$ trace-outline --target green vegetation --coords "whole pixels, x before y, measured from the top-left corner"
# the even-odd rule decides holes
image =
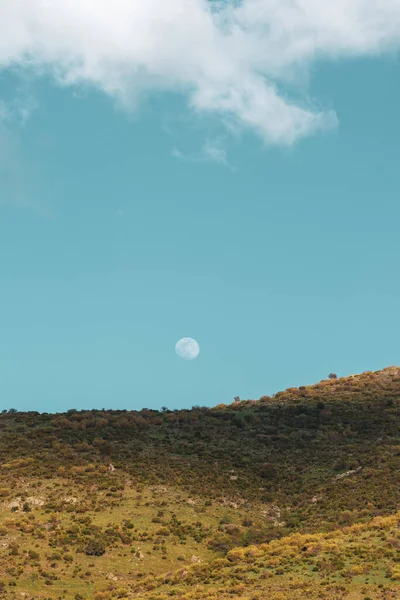
[[[290,600],[305,597],[311,599],[387,600],[400,596],[400,368],[392,368],[339,379],[333,374],[317,385],[292,388],[270,397],[207,408],[194,406],[192,410],[90,411],[71,410],[64,414],[4,411],[0,415],[0,598],[98,600],[116,598],[163,600],[172,597],[188,600],[239,598],[243,600]]]

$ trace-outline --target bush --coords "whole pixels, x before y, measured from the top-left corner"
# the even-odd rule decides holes
[[[274,479],[277,475],[277,470],[275,466],[271,463],[265,463],[261,468],[259,474],[261,478],[266,479]]]
[[[90,556],[100,556],[104,554],[106,549],[104,543],[99,540],[93,539],[88,543],[85,549],[85,553]]]
[[[73,562],[73,558],[72,554],[68,553],[65,553],[63,556],[64,561],[68,562],[69,563]]]

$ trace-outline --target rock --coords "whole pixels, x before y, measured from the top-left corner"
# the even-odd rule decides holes
[[[34,506],[43,506],[44,504],[44,499],[39,497],[31,496],[32,497],[27,497],[26,500],[29,503]]]
[[[71,503],[75,503],[79,500],[75,497],[66,497],[62,500],[64,500],[64,502]]]
[[[357,469],[347,471],[347,472],[340,474],[336,475],[335,479],[341,479],[345,477],[347,477],[360,471],[361,469],[362,471],[362,467],[358,467]]]

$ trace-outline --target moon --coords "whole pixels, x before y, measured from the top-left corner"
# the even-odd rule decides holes
[[[186,360],[191,360],[196,358],[199,354],[200,350],[198,342],[192,338],[185,337],[181,339],[176,343],[175,348],[176,354],[180,357]]]

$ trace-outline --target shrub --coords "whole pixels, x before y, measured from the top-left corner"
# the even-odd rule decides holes
[[[73,562],[73,558],[72,554],[68,553],[65,553],[63,556],[64,561],[68,562],[69,563]]]
[[[94,540],[90,540],[85,549],[85,553],[90,556],[100,556],[104,554],[105,552],[105,547],[104,543],[99,540],[93,539]]]
[[[105,591],[101,591],[96,593],[95,593],[93,597],[93,600],[108,600],[111,598],[111,594],[109,592]]]
[[[390,575],[393,580],[400,580],[400,565],[397,565],[391,569]]]
[[[275,466],[271,463],[265,463],[262,467],[259,474],[261,478],[266,479],[271,479],[275,478],[277,474],[277,470]]]

